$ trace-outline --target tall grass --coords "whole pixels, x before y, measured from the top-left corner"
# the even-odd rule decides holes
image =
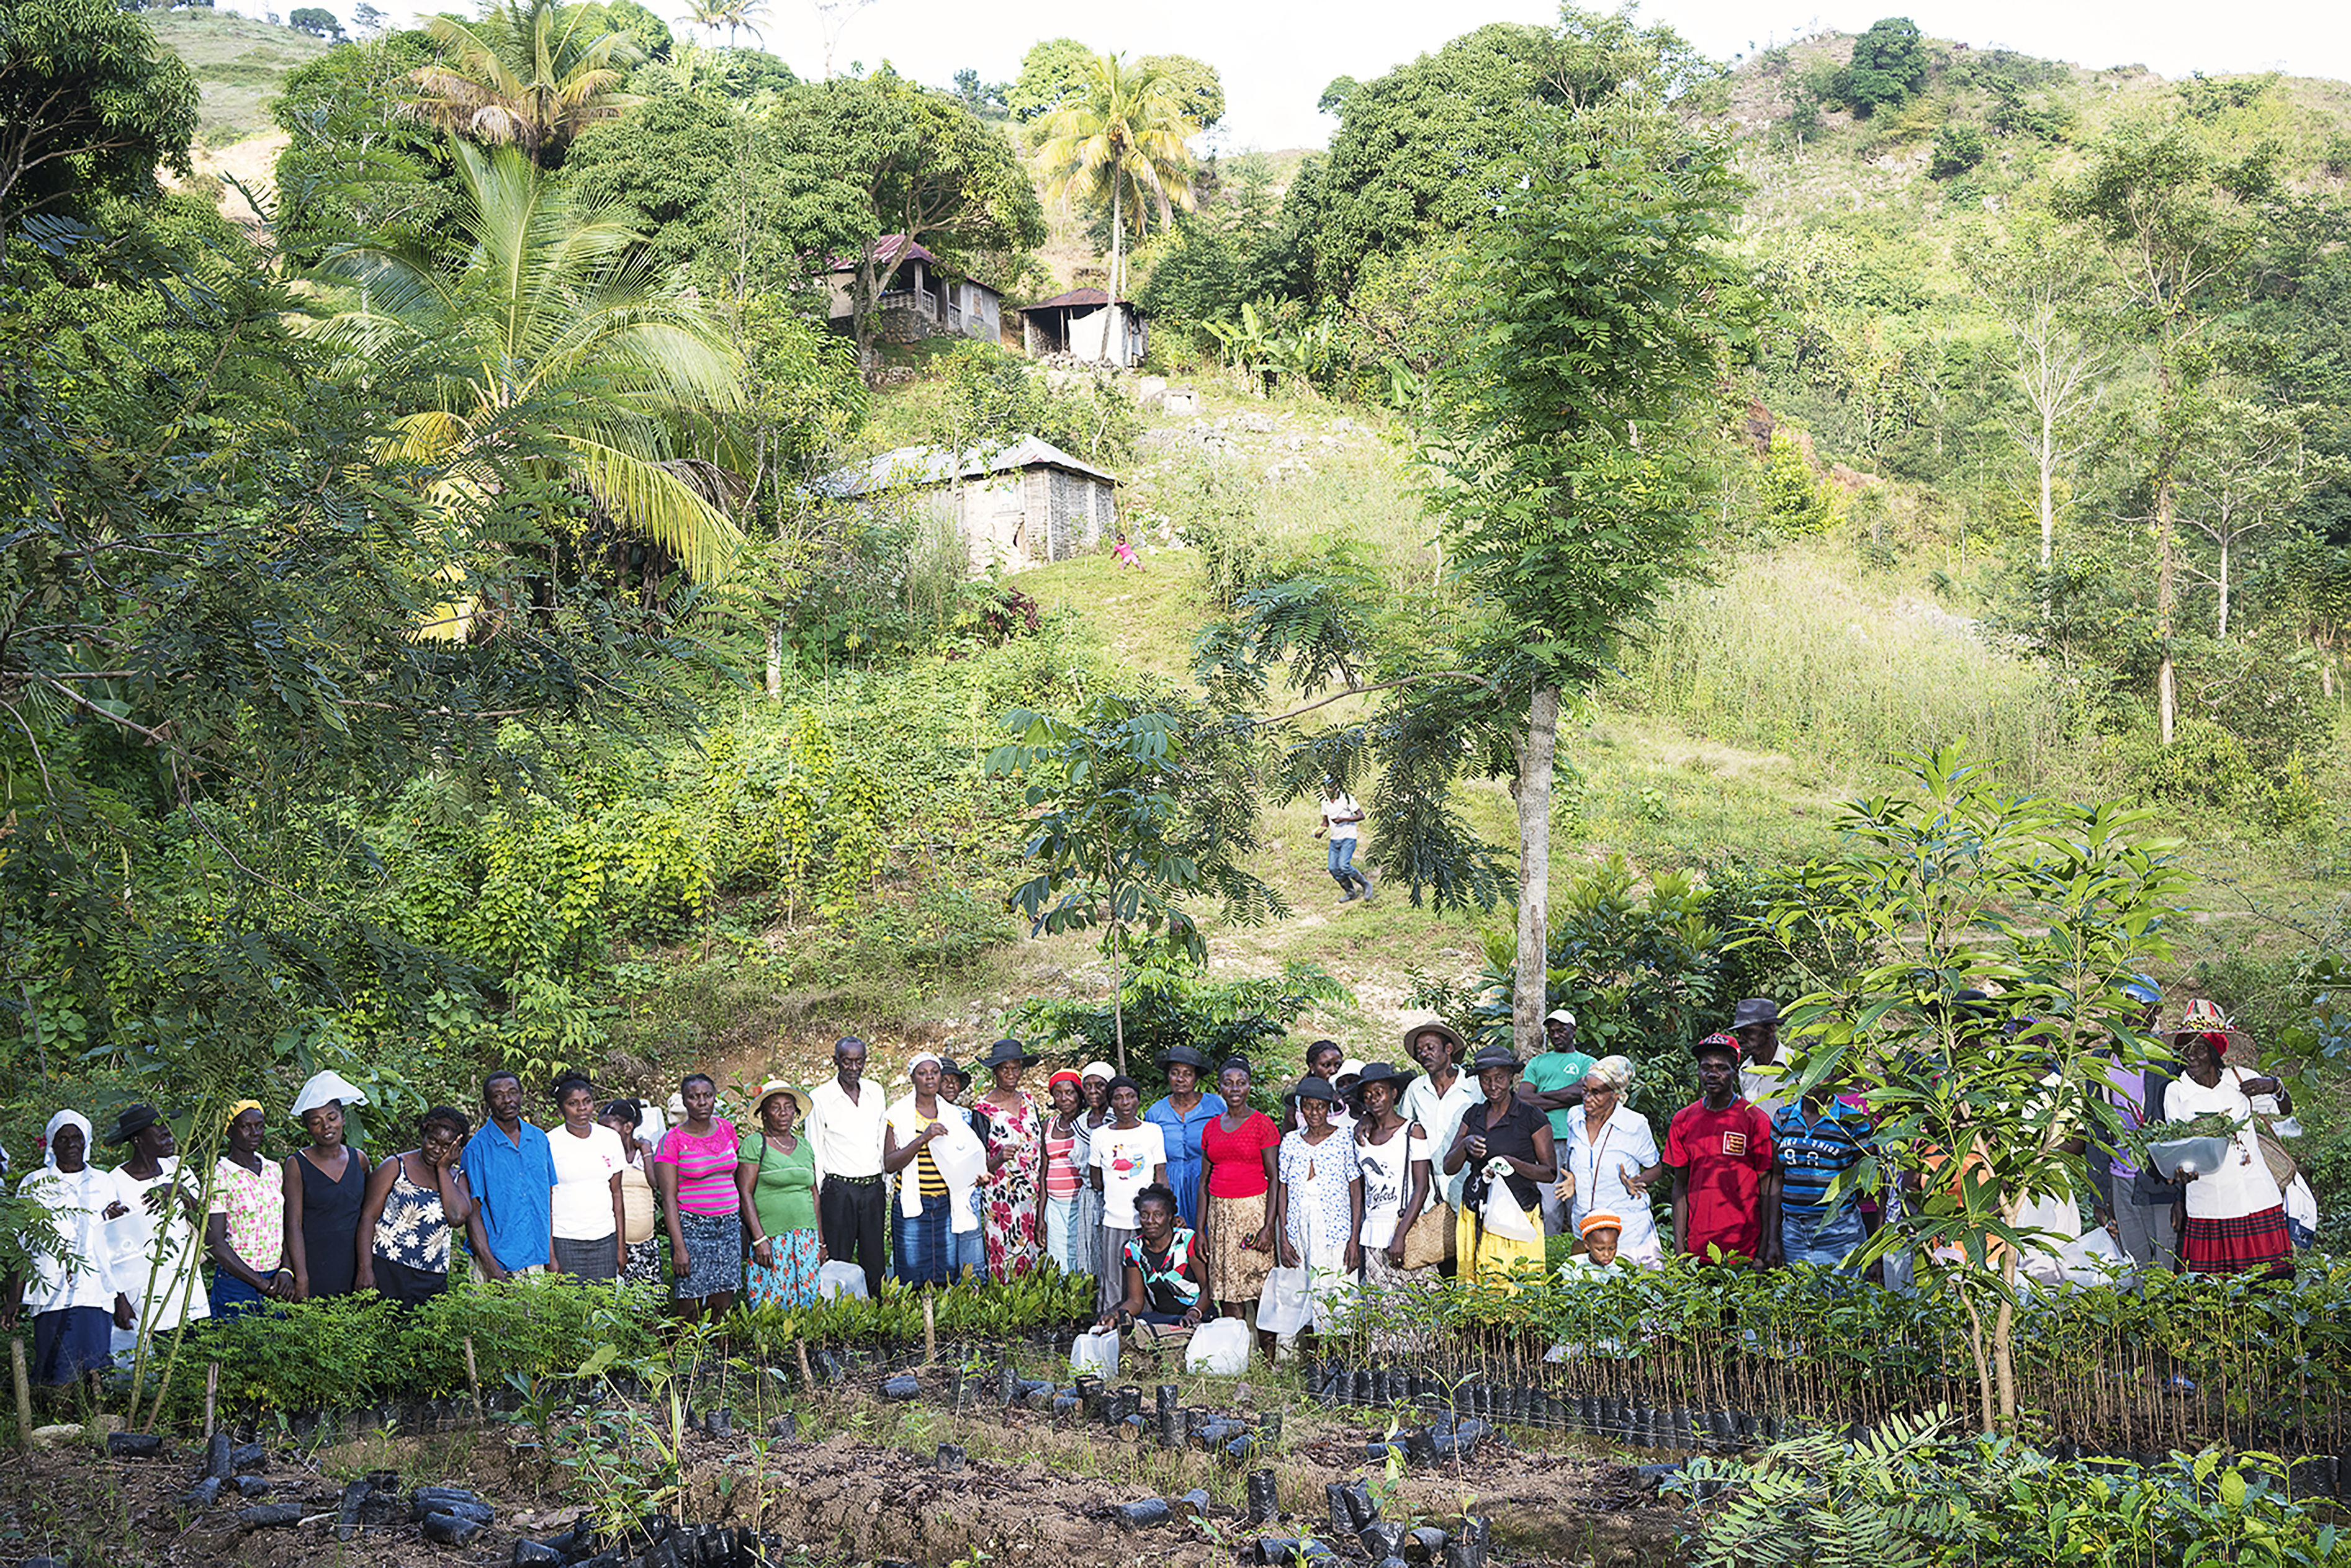
[[[1628,653],[1608,699],[1720,740],[1843,767],[1871,767],[1906,751],[1965,738],[1976,752],[2001,759],[2021,786],[2048,780],[2061,769],[2066,716],[2064,693],[2043,669],[1946,621],[1895,613],[1886,590],[1865,587],[1853,572],[1823,553],[1783,549],[1773,555],[1743,558],[1711,584],[1683,589],[1664,606],[1656,627]]]

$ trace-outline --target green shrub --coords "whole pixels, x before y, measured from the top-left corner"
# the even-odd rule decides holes
[[[1953,179],[1976,167],[1986,155],[1987,147],[1983,133],[1973,126],[1947,122],[1938,133],[1928,170],[1929,178],[1939,180]]]
[[[1780,538],[1794,538],[1822,532],[1837,520],[1836,493],[1815,476],[1804,447],[1786,431],[1774,431],[1763,468],[1759,492],[1763,521]]]

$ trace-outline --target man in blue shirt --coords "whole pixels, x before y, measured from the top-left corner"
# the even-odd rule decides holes
[[[553,1268],[552,1190],[556,1176],[547,1133],[521,1120],[523,1088],[516,1073],[499,1071],[486,1078],[482,1091],[489,1121],[466,1145],[461,1162],[476,1198],[475,1215],[467,1224],[477,1272],[490,1281]]]
[[[1856,1193],[1843,1192],[1833,1209],[1825,1201],[1830,1185],[1868,1154],[1875,1132],[1865,1114],[1838,1103],[1832,1084],[1817,1084],[1799,1101],[1781,1107],[1771,1118],[1776,1162],[1766,1188],[1766,1207],[1777,1207],[1778,1224],[1765,1227],[1765,1265],[1802,1262],[1840,1268],[1865,1239]]]

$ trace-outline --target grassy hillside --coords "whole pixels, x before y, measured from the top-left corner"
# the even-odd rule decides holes
[[[202,97],[198,132],[202,143],[214,148],[270,128],[269,105],[289,70],[326,52],[329,43],[294,29],[214,10],[198,8],[150,13],[148,19],[162,43],[187,63],[200,85]]]

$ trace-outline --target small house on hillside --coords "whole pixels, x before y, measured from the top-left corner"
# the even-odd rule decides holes
[[[1001,297],[994,288],[971,278],[953,276],[926,246],[893,233],[875,241],[871,252],[878,268],[904,256],[875,306],[881,319],[877,336],[892,341],[914,341],[939,335],[960,335],[989,342],[998,342],[1001,333]],[[829,322],[836,330],[850,331],[856,312],[860,264],[855,256],[835,257],[827,267],[831,294]]]
[[[1147,346],[1147,331],[1142,311],[1131,302],[1123,300],[1112,306],[1105,289],[1083,287],[1022,308],[1025,350],[1032,358],[1051,354],[1069,354],[1084,362],[1132,369],[1142,364]]]
[[[902,447],[825,476],[817,487],[839,498],[894,493],[911,495],[956,528],[968,548],[973,571],[1016,570],[1064,559],[1116,531],[1116,478],[1032,434],[1006,447],[977,446],[958,454],[930,446]]]

